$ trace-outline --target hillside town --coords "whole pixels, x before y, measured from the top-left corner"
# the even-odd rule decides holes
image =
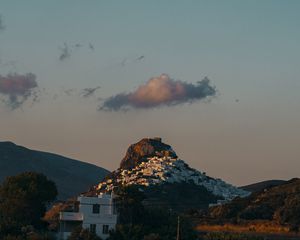
[[[129,186],[132,185],[138,185],[146,187],[153,185],[158,185],[168,183],[182,183],[193,184],[203,186],[214,195],[222,197],[224,201],[229,201],[237,197],[244,197],[250,194],[246,191],[245,191],[225,182],[225,181],[207,176],[206,173],[193,169],[184,161],[178,158],[175,152],[171,147],[167,150],[161,150],[160,152],[161,146],[165,145],[160,138],[151,138],[147,139],[144,139],[134,145],[138,147],[140,145],[144,146],[145,143],[150,144],[153,148],[151,154],[152,156],[136,163],[136,165],[129,169],[120,168],[111,174],[111,177],[100,183],[96,187],[97,190],[101,192],[111,192],[113,188],[119,185]]]

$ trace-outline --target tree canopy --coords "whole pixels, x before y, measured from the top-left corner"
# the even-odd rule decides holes
[[[102,240],[101,238],[94,233],[89,231],[88,229],[84,229],[80,227],[78,227],[74,229],[74,230],[68,238],[68,240]]]
[[[55,183],[42,174],[33,172],[26,172],[15,176],[7,177],[0,187],[0,236],[5,236],[9,234],[18,236],[17,235],[22,233],[22,227],[31,226],[35,229],[42,229],[44,226],[42,219],[45,213],[47,205],[55,199],[57,195],[57,189]]]
[[[136,186],[129,186],[125,187],[119,187],[116,192],[117,197],[115,201],[119,215],[118,223],[116,230],[111,232],[110,235],[109,240],[139,240],[143,239],[164,240],[173,240],[176,235],[177,221],[177,213],[164,206],[157,204],[151,205],[147,204],[143,205],[145,198],[143,191]],[[181,226],[182,240],[192,240],[197,238],[189,220],[183,216],[181,218]]]

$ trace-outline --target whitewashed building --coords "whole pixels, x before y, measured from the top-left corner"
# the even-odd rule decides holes
[[[78,196],[78,201],[79,205],[77,209],[72,212],[60,212],[60,225],[59,240],[63,240],[67,239],[70,234],[76,227],[81,226],[85,229],[88,229],[92,232],[94,232],[103,239],[107,239],[109,235],[109,231],[115,228],[117,221],[117,215],[115,212],[113,201],[113,197],[111,195],[101,194],[95,197]]]

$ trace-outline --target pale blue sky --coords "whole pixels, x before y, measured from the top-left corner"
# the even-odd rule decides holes
[[[143,137],[160,135],[168,143],[173,145],[178,154],[192,166],[235,184],[242,184],[270,178],[286,178],[299,177],[300,157],[300,96],[299,92],[300,60],[300,14],[300,2],[296,0],[278,1],[214,1],[186,0],[153,1],[130,0],[126,1],[58,0],[0,0],[0,13],[6,29],[0,33],[0,63],[16,62],[12,64],[0,64],[0,74],[5,75],[10,72],[24,73],[31,72],[36,74],[40,88],[45,88],[40,97],[40,102],[32,106],[28,104],[12,112],[0,105],[0,139],[13,141],[32,148],[59,153],[105,167],[111,170],[118,166],[127,146]],[[110,113],[96,111],[100,103],[96,97],[105,98],[120,92],[129,92],[152,77],[158,76],[165,72],[175,79],[194,83],[208,76],[219,91],[219,96],[210,103],[199,103],[149,110],[134,110],[127,112]],[[63,89],[93,87],[102,86],[95,97],[89,99],[61,96]],[[81,48],[73,51],[69,60],[59,61],[60,49],[65,42],[70,45],[83,44]],[[95,46],[94,52],[88,48],[89,42]],[[134,61],[140,56],[146,56],[142,61]],[[53,100],[55,94],[59,95],[59,99]],[[127,64],[121,65],[125,58]]]

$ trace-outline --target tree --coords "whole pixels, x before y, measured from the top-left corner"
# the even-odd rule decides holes
[[[142,201],[145,199],[145,195],[138,186],[128,186],[126,187],[121,187],[115,192],[117,196],[115,204],[116,203],[119,215],[119,223],[115,231],[110,232],[109,240],[135,240],[148,239],[171,240],[176,236],[177,220],[177,214],[165,206],[159,206],[159,203],[151,205],[149,203],[144,206]],[[189,220],[189,219],[182,217],[181,222],[181,231],[183,240],[192,240],[197,238]]]
[[[90,232],[88,229],[84,229],[81,227],[76,227],[68,238],[68,240],[101,240],[101,238],[94,233]]]
[[[125,187],[119,187],[116,192],[115,192],[117,196],[115,200],[115,201],[119,215],[119,220],[118,218],[119,223],[124,224],[122,223],[129,224],[135,224],[140,222],[144,214],[145,209],[142,203],[142,202],[145,198],[145,196],[143,192],[141,192],[137,186],[127,186]]]
[[[53,205],[45,214],[43,218],[43,220],[47,222],[48,224],[48,230],[53,231],[57,231],[59,230],[60,218],[59,220],[60,214],[60,212],[68,212],[73,211],[74,207],[75,206],[77,202],[77,198],[70,198],[72,199],[68,199],[67,201],[54,204]]]
[[[150,234],[146,236],[145,235],[143,240],[160,240],[160,238],[158,234],[150,233],[152,234]]]
[[[22,232],[21,228],[27,226],[31,226],[36,229],[41,229],[46,226],[42,219],[45,213],[47,205],[55,199],[57,195],[57,189],[55,183],[47,178],[45,175],[33,172],[26,172],[15,176],[7,177],[0,187],[0,236],[5,236],[10,234],[16,236],[23,233]]]

